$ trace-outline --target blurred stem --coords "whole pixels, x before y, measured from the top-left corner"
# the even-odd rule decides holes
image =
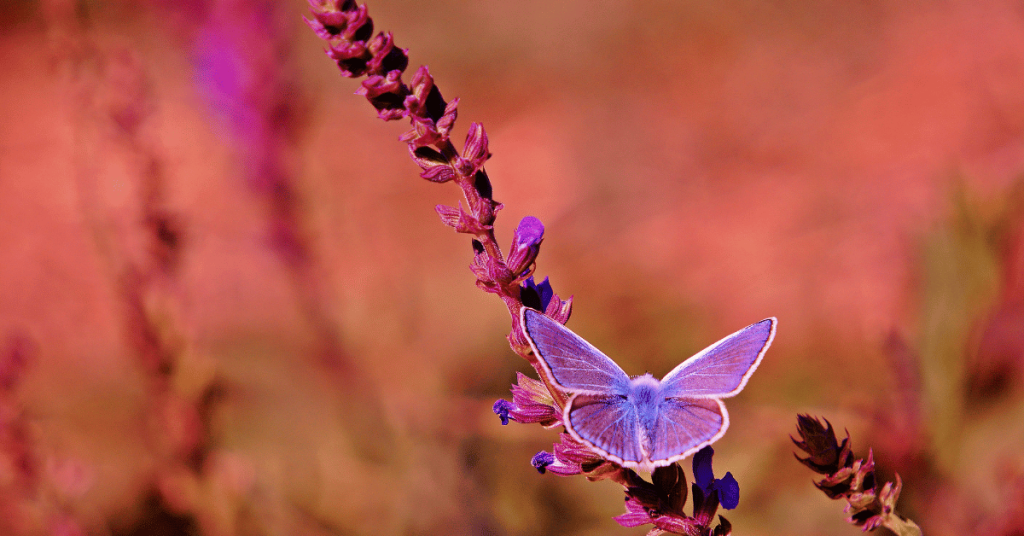
[[[922,536],[922,532],[919,526],[911,520],[901,518],[897,515],[890,515],[883,526],[894,532],[898,536]]]

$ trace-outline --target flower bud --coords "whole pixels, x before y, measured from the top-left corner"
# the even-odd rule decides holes
[[[478,123],[472,123],[469,130],[463,150],[463,158],[468,161],[474,170],[482,168],[485,161],[491,156],[488,150],[488,138],[482,124]]]
[[[544,232],[544,227],[538,218],[528,216],[522,219],[514,234],[512,246],[508,261],[508,266],[512,273],[519,276],[528,271],[538,255]]]

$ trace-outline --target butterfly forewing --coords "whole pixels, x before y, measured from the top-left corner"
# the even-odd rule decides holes
[[[723,403],[719,400],[711,398],[684,398],[667,399],[659,406],[657,416],[650,429],[645,430],[650,461],[655,465],[665,465],[686,457],[721,437],[728,427],[728,416]]]
[[[737,394],[745,385],[750,376],[757,367],[774,338],[776,323],[776,318],[770,318],[744,328],[714,344],[676,367],[661,382],[666,397],[686,396],[695,397],[727,397]]]
[[[639,440],[637,415],[635,406],[628,399],[615,395],[608,396],[594,395],[575,395],[571,401],[567,413],[566,425],[570,432],[615,461],[622,463],[638,463],[644,458]]]
[[[629,378],[618,365],[586,341],[555,321],[532,309],[523,307],[521,314],[522,324],[536,355],[552,378],[560,387],[573,392],[587,392],[597,394],[624,394],[629,382]]]

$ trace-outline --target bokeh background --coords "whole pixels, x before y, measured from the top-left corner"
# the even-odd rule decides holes
[[[3,0],[0,17],[0,535],[643,534],[610,519],[624,511],[619,485],[537,474],[528,459],[557,439],[555,430],[499,423],[490,407],[528,367],[505,343],[509,320],[501,301],[474,288],[469,241],[440,224],[432,206],[457,201],[457,188],[423,182],[398,137],[406,126],[381,122],[301,20],[307,5],[299,0]],[[378,0],[368,6],[378,29],[391,30],[415,66],[428,63],[445,98],[461,97],[457,140],[472,120],[486,125],[494,157],[487,166],[499,201],[498,236],[506,245],[520,217],[537,215],[548,229],[536,272],[577,305],[569,326],[617,359],[627,372],[661,375],[704,346],[764,316],[780,317],[779,337],[745,391],[729,403],[733,427],[716,446],[715,470],[732,472],[742,486],[739,509],[726,513],[738,534],[854,534],[838,502],[828,501],[792,456],[796,413],[819,414],[850,434],[858,457],[872,448],[881,476],[905,481],[901,509],[932,535],[1024,535],[1024,4],[1018,1],[892,2],[607,0],[585,1]]]

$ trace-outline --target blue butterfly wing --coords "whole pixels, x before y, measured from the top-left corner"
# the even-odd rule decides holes
[[[638,420],[635,405],[625,397],[614,395],[584,395],[573,395],[567,407],[564,422],[569,433],[599,452],[604,457],[622,465],[633,466],[642,462],[644,455],[638,432]]]
[[[530,308],[524,307],[521,311],[521,323],[533,350],[541,366],[557,386],[574,393],[583,392],[594,394],[611,394],[622,395],[626,394],[630,379],[617,364],[589,343],[559,323]]]
[[[641,419],[641,421],[650,423],[644,430],[650,463],[654,466],[664,466],[687,457],[722,437],[730,424],[724,404],[719,399],[682,397],[666,399],[657,407],[657,416],[653,419]]]
[[[717,398],[733,396],[741,391],[754,371],[758,366],[775,336],[777,320],[773,317],[751,325],[728,336],[688,359],[671,371],[662,381],[663,395],[668,398],[681,397],[712,397]]]

